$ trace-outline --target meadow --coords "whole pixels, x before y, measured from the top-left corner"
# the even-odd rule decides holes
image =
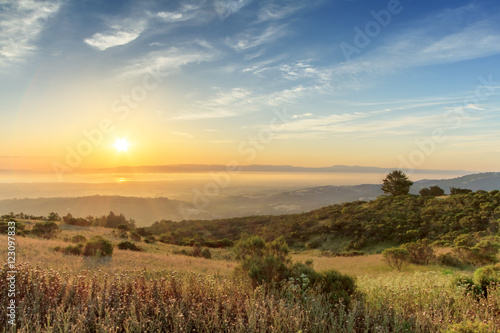
[[[17,237],[17,332],[300,332],[495,332],[500,330],[500,288],[492,284],[486,297],[455,286],[452,281],[459,275],[471,276],[472,271],[461,271],[436,265],[408,265],[401,272],[390,269],[379,253],[355,257],[325,257],[319,250],[297,251],[291,253],[292,261],[305,262],[312,259],[312,266],[318,271],[333,269],[355,277],[357,289],[350,302],[332,303],[322,294],[300,279],[283,282],[281,286],[261,285],[255,288],[249,281],[234,273],[238,264],[232,249],[212,249],[212,259],[199,258],[178,254],[184,247],[156,242],[151,244],[140,242],[142,252],[114,249],[113,257],[105,259],[68,255],[52,250],[58,246],[65,246],[71,237],[78,234],[89,238],[95,235],[102,235],[116,244],[122,239],[110,228],[70,226],[60,223],[62,231],[53,239],[42,239],[31,236]],[[4,305],[0,310],[2,332],[16,332],[6,321],[6,309]],[[7,290],[7,270],[4,266],[0,272],[0,285],[2,290]],[[7,293],[2,293],[0,304],[7,304]],[[7,244],[7,236],[0,236],[0,244]]]

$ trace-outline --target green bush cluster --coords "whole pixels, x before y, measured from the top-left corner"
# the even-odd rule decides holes
[[[119,249],[124,250],[138,251],[142,251],[142,249],[133,243],[129,241],[122,241],[124,242],[120,242],[117,246]]]
[[[333,270],[322,272],[316,272],[312,267],[311,263],[307,265],[300,263],[292,264],[289,254],[289,248],[284,238],[280,237],[269,243],[257,236],[253,236],[242,240],[236,245],[236,252],[241,264],[237,269],[237,274],[243,274],[248,277],[254,286],[260,285],[264,285],[282,288],[288,285],[288,281],[303,281],[307,281],[306,286],[320,292],[333,302],[337,302],[341,301],[349,303],[353,294],[356,290],[354,279],[348,276]]]
[[[86,243],[83,249],[82,254],[85,256],[107,257],[111,257],[113,252],[113,247],[112,243],[108,240],[100,236],[94,236]]]

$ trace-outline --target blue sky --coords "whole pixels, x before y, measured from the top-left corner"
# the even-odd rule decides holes
[[[416,0],[288,1],[215,0],[211,1],[61,1],[3,0],[0,4],[0,129],[3,134],[0,149],[0,169],[21,168],[52,169],[57,162],[69,168],[188,163],[224,164],[234,160],[241,164],[288,164],[306,166],[322,166],[339,164],[438,169],[458,169],[499,172],[500,4],[496,1],[420,1]],[[129,153],[119,155],[109,149],[116,138],[126,138],[130,143]],[[104,119],[112,122],[113,130],[95,134]],[[80,157],[72,166],[68,161],[68,152],[80,149]],[[83,140],[91,141],[85,133],[97,135],[87,151],[80,145]]]

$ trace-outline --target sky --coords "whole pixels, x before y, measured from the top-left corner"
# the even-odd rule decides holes
[[[102,168],[126,165],[207,164],[239,165],[258,164],[307,166],[354,165],[386,167],[483,171],[500,171],[500,5],[498,1],[412,0],[206,0],[192,1],[0,0],[0,169],[50,170],[59,174],[86,168]]]

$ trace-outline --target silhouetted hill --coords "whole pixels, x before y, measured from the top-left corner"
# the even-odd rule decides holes
[[[481,190],[490,191],[500,189],[500,172],[489,172],[485,173],[473,174],[451,179],[441,180],[422,180],[415,183],[412,188],[411,192],[416,194],[421,188],[428,187],[436,185],[444,189],[446,193],[449,193],[449,189],[450,187],[470,189],[474,191]]]

